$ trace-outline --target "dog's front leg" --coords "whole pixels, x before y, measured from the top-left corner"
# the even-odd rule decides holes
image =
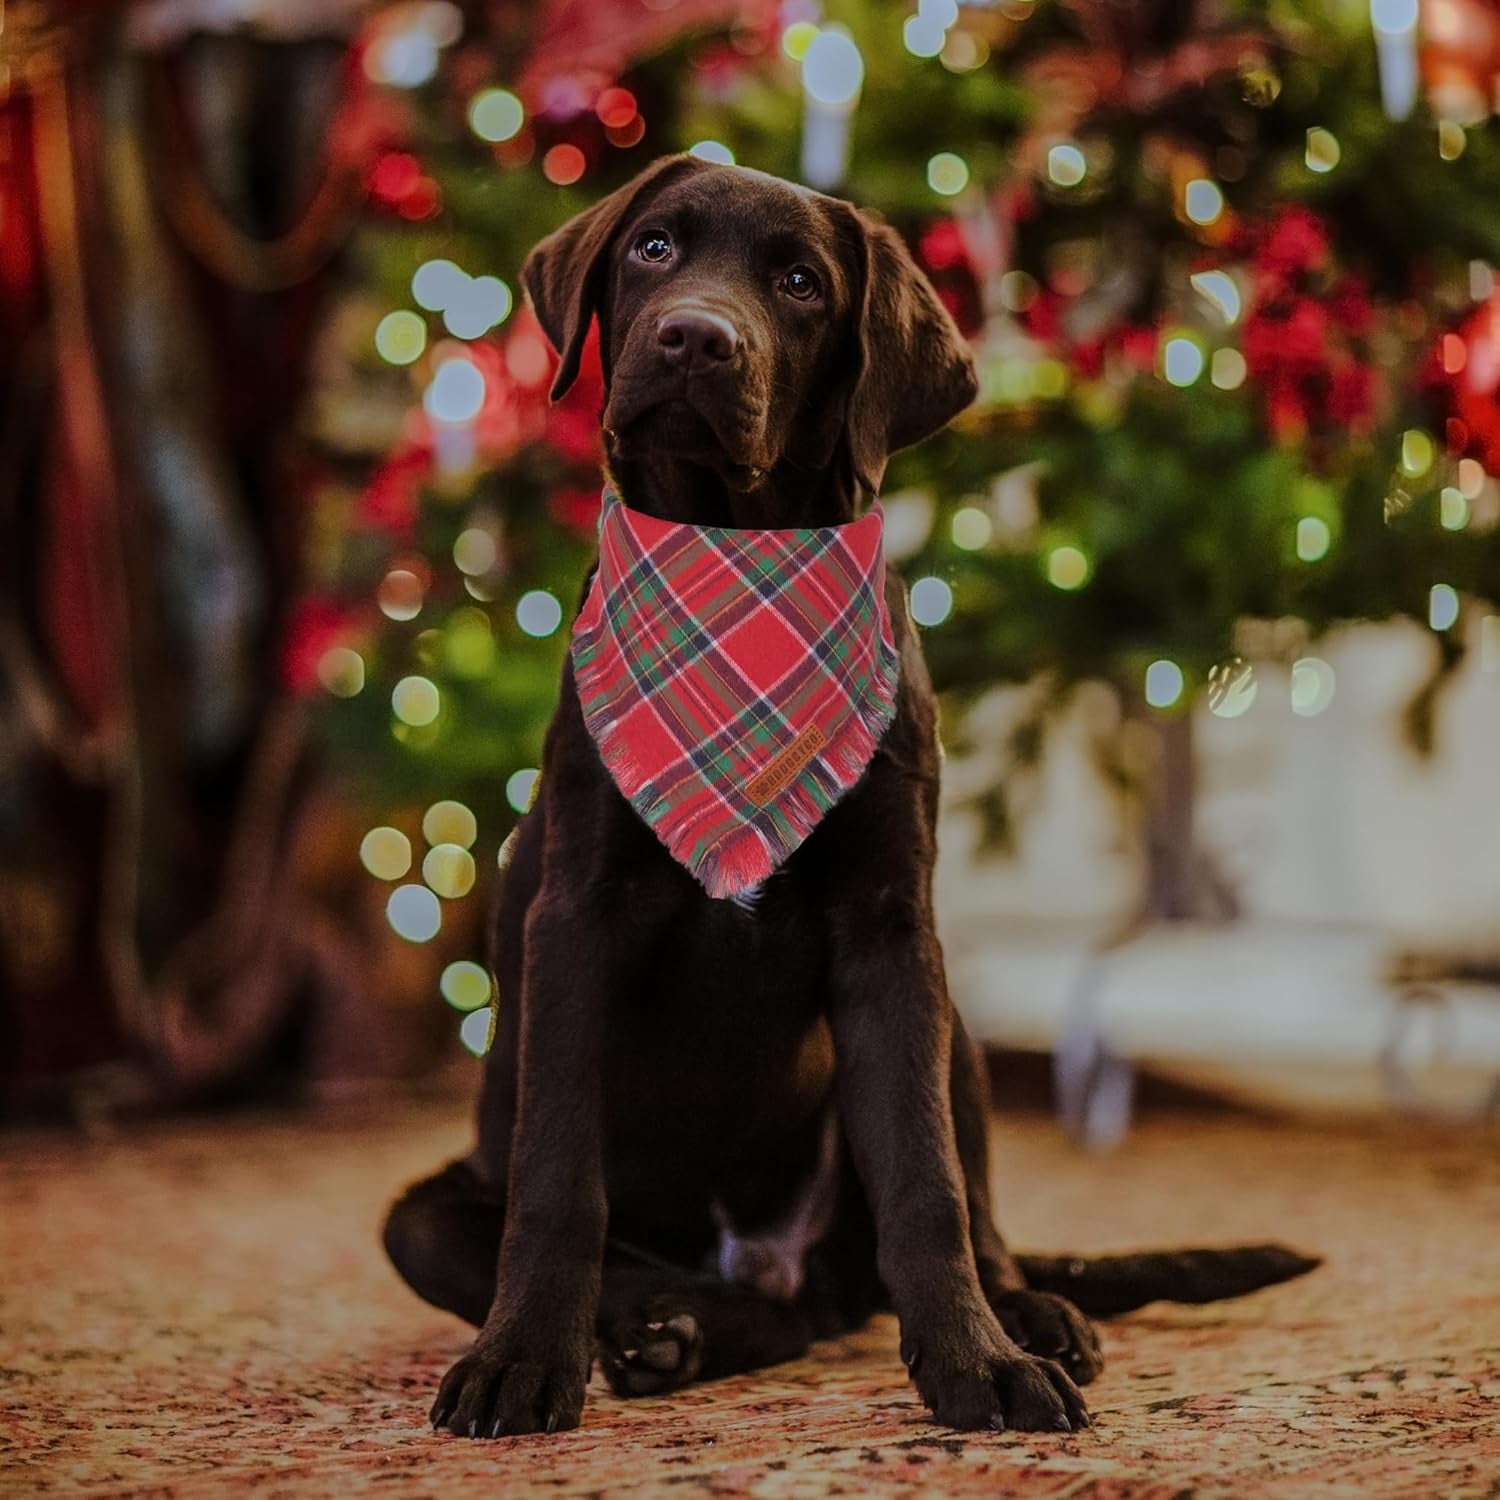
[[[592,1354],[606,1220],[601,1137],[601,1052],[614,942],[608,915],[589,894],[545,873],[525,926],[518,1109],[512,1139],[505,1223],[499,1256],[496,1298],[471,1350],[446,1375],[431,1413],[433,1423],[460,1435],[489,1437],[573,1428],[580,1420]]]
[[[928,898],[917,877],[902,873],[835,911],[831,1007],[841,1116],[875,1216],[880,1273],[900,1320],[902,1354],[917,1389],[939,1422],[961,1429],[1065,1430],[1088,1423],[1083,1399],[1059,1364],[1026,1355],[1003,1331],[979,1284],[955,1139],[949,1085],[951,1014]]]

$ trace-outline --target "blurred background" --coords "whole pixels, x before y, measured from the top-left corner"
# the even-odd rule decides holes
[[[883,212],[904,233],[978,354],[983,393],[951,430],[894,462],[882,501],[944,705],[948,768],[938,899],[955,999],[988,1044],[1031,1056],[1073,1131],[1097,1146],[1122,1138],[1141,1075],[1280,1109],[1484,1118],[1500,1106],[1500,133],[1500,10],[1489,0],[536,0],[0,0],[0,1119],[92,1119],[223,1101],[310,1098],[471,1075],[493,1026],[481,920],[504,838],[527,806],[598,511],[598,355],[564,404],[546,402],[553,358],[518,292],[518,264],[536,239],[665,152],[687,150],[798,179]]]

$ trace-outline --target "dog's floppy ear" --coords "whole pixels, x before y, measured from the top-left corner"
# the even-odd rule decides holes
[[[575,217],[538,243],[521,266],[521,277],[542,328],[561,358],[551,391],[554,401],[564,395],[577,376],[582,350],[606,280],[609,250],[622,222],[639,205],[668,182],[702,165],[698,158],[682,154],[660,160],[620,188]]]
[[[938,431],[975,399],[978,387],[972,356],[959,330],[897,233],[876,217],[844,205],[859,275],[855,302],[854,369],[846,416],[846,443],[855,481],[872,494],[877,492],[890,454]]]

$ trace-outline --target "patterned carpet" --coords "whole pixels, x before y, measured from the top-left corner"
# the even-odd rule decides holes
[[[595,1386],[581,1431],[481,1445],[429,1434],[422,1419],[438,1376],[467,1341],[460,1324],[422,1307],[395,1282],[375,1247],[375,1224],[392,1189],[457,1148],[465,1133],[459,1109],[412,1105],[355,1118],[237,1122],[150,1129],[85,1145],[55,1137],[0,1140],[0,1495],[175,1496],[752,1495],[784,1500],[828,1494],[1094,1496],[1494,1496],[1500,1493],[1500,1161],[1494,1136],[1329,1132],[1230,1118],[1165,1117],[1144,1126],[1107,1162],[1080,1157],[1040,1118],[1007,1119],[998,1127],[1001,1200],[1013,1238],[1036,1248],[1103,1249],[1173,1241],[1281,1237],[1329,1256],[1319,1274],[1236,1303],[1196,1310],[1155,1307],[1106,1327],[1107,1370],[1090,1394],[1097,1427],[1083,1436],[957,1436],[929,1425],[904,1382],[890,1323],[769,1374],[699,1387],[674,1399],[627,1404]]]

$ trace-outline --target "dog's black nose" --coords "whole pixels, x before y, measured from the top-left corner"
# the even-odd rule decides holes
[[[696,309],[676,311],[663,317],[657,328],[658,342],[667,361],[690,370],[711,368],[732,358],[739,344],[739,334],[733,324],[718,314]]]

